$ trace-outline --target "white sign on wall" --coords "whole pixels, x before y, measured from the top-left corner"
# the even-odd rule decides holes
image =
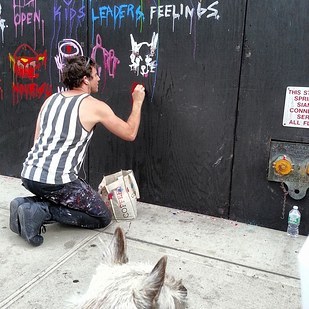
[[[309,128],[309,87],[294,87],[288,86],[286,92],[285,103],[283,119],[283,126],[294,127],[305,128]]]

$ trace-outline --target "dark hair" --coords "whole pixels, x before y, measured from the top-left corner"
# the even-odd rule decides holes
[[[85,76],[91,79],[92,67],[95,67],[96,65],[95,61],[91,58],[84,56],[79,56],[81,55],[77,56],[67,57],[66,60],[62,73],[62,81],[67,88],[72,89],[78,87],[82,84],[83,78]]]

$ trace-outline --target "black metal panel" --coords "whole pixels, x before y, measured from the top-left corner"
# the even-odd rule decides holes
[[[309,216],[308,197],[297,202],[288,196],[284,204],[284,192],[278,183],[268,182],[267,177],[267,170],[271,139],[284,141],[299,142],[309,142],[308,130],[282,126],[286,86],[308,86],[308,58],[309,38],[307,34],[309,23],[307,13],[309,9],[309,2],[305,0],[297,1],[249,1],[248,3],[247,20],[245,32],[246,44],[243,56],[238,112],[238,123],[236,135],[234,166],[232,184],[231,218],[242,221],[281,230],[285,230],[287,226],[287,214],[294,204],[298,205],[302,214],[301,233],[308,234]],[[285,215],[281,218],[285,205]]]
[[[306,33],[309,24],[306,14],[309,5],[306,0],[290,1],[243,0],[233,1],[192,0],[176,1],[124,1],[82,0],[25,1],[13,0],[1,4],[1,23],[0,76],[0,174],[19,176],[23,161],[31,146],[37,114],[47,94],[62,89],[59,80],[59,45],[68,39],[80,46],[79,53],[94,55],[101,68],[101,87],[97,97],[107,102],[120,117],[127,119],[131,108],[131,89],[135,82],[143,83],[147,90],[140,130],[136,141],[132,143],[122,141],[98,125],[83,169],[91,184],[96,187],[103,175],[121,169],[133,169],[139,184],[142,201],[229,218],[282,230],[286,229],[287,213],[295,201],[286,195],[285,216],[281,219],[285,194],[279,184],[267,181],[267,170],[271,140],[309,143],[308,130],[281,126],[286,86],[308,86],[307,78],[308,66],[306,61],[309,39]],[[132,48],[130,34],[136,43],[151,42],[154,34],[158,34],[157,50],[153,54],[157,67],[146,76],[131,70],[130,56]],[[308,233],[309,212],[306,198],[296,201],[302,214],[301,234]],[[18,57],[30,58],[35,57],[35,71],[18,71],[14,66]],[[243,31],[245,21],[245,45],[243,49]],[[141,56],[145,54],[145,43],[141,49]]]
[[[163,9],[157,8],[167,16],[166,9],[175,9],[178,13],[187,6],[194,9],[190,34],[191,19],[183,15],[174,20],[173,32],[173,17],[161,17],[158,21],[156,13],[150,25],[151,8],[152,2],[144,2],[143,10],[145,17],[142,25],[126,18],[122,20],[121,26],[114,28],[113,19],[109,19],[109,24],[93,22],[94,35],[100,34],[107,49],[113,49],[120,60],[115,77],[107,79],[102,96],[121,117],[127,118],[130,108],[130,90],[134,82],[141,82],[146,85],[147,93],[143,109],[141,127],[136,141],[132,144],[118,140],[101,128],[97,128],[89,155],[91,184],[98,185],[103,174],[118,170],[132,168],[136,175],[140,188],[142,201],[185,209],[202,213],[223,216],[228,214],[233,141],[242,41],[242,33],[244,17],[244,1],[228,1],[216,3],[212,1],[181,1],[159,1]],[[158,33],[157,71],[147,77],[139,76],[130,71],[130,33],[137,42],[150,41],[153,33]],[[218,11],[218,19],[205,16],[214,12],[210,10],[198,20],[196,15],[198,3],[202,3],[203,9],[212,4]],[[96,17],[103,5],[121,5],[121,1],[93,1],[91,10]],[[135,9],[140,5],[141,1],[132,1]]]

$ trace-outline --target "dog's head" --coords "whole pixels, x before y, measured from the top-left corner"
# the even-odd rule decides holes
[[[177,280],[173,277],[166,274],[167,257],[163,256],[157,263],[151,271],[146,264],[141,264],[129,265],[126,250],[126,240],[123,232],[120,227],[115,230],[114,236],[110,245],[105,251],[103,257],[103,262],[98,268],[91,282],[82,307],[84,309],[96,308],[113,309],[182,309],[186,306],[187,289],[182,285],[181,280]]]

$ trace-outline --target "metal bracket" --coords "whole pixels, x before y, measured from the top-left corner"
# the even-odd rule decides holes
[[[306,196],[307,189],[309,188],[309,144],[277,141],[271,141],[270,153],[268,167],[268,173],[267,180],[283,183],[287,186],[290,197],[296,200],[300,200]],[[284,160],[287,160],[287,164],[281,164],[282,170],[280,170],[280,163],[284,162]],[[288,168],[288,171],[285,169]]]

